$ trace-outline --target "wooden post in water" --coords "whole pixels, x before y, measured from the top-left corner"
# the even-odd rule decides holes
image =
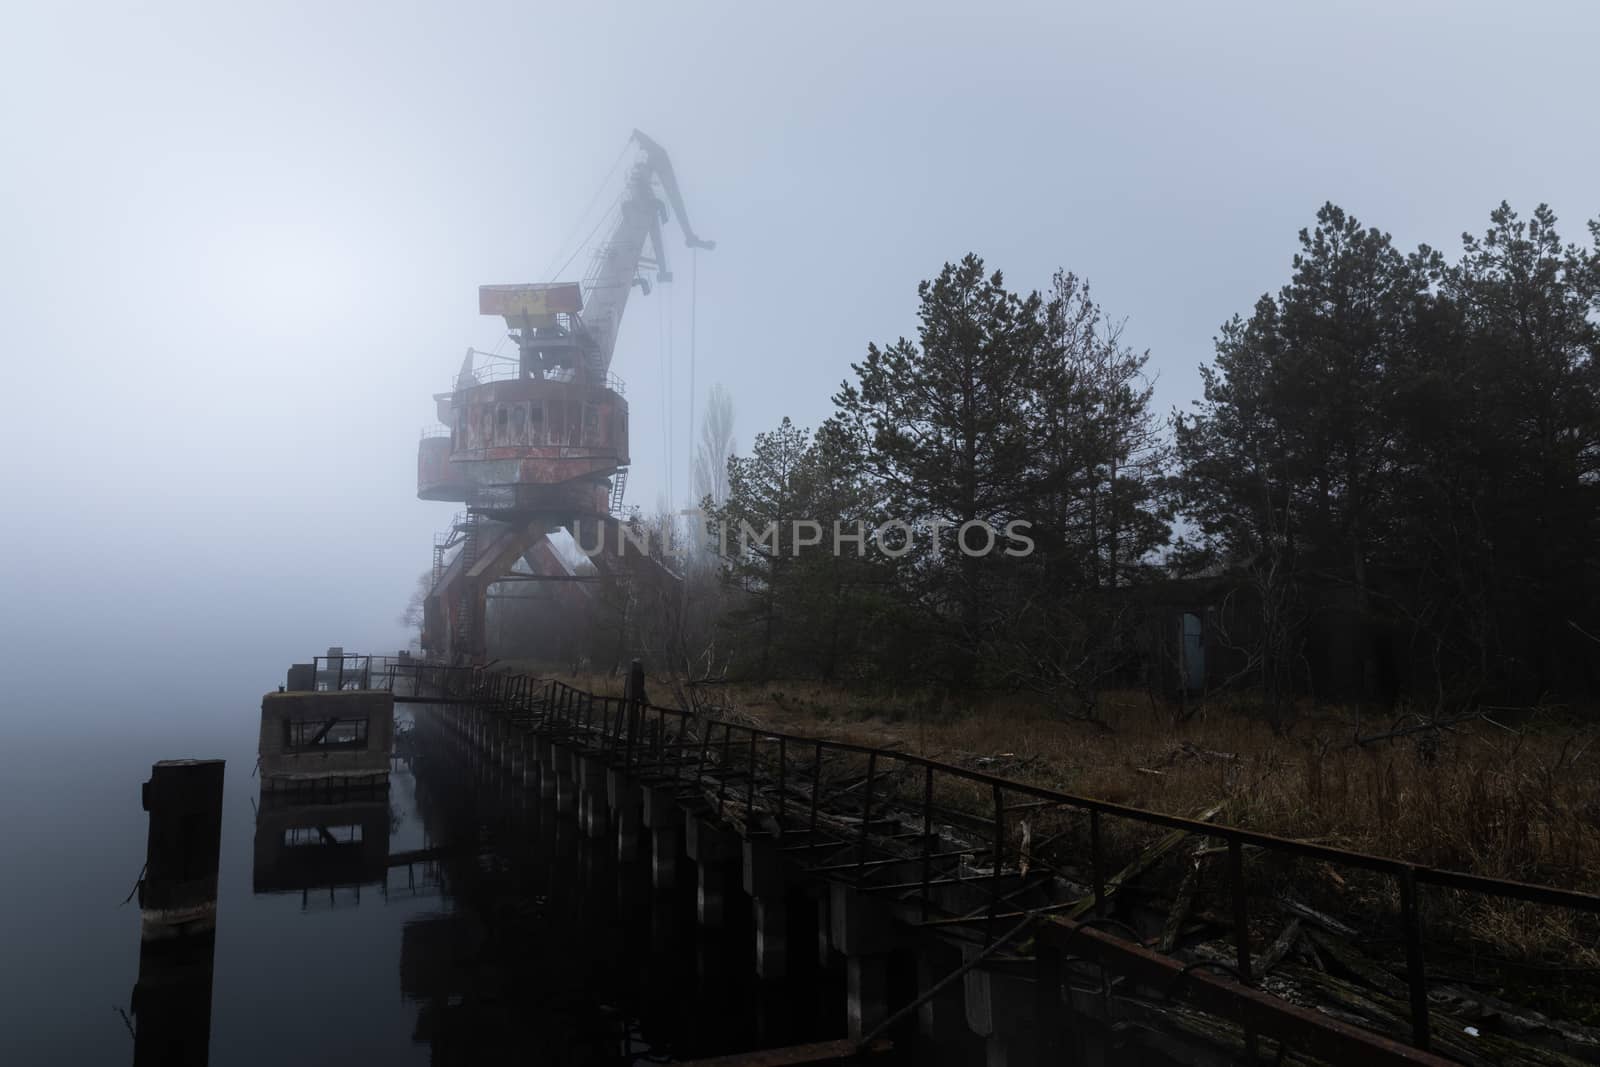
[[[139,888],[142,939],[138,980],[131,999],[135,1026],[135,1065],[206,1064],[208,1056],[224,765],[222,760],[173,760],[154,764],[151,779],[143,785],[143,806],[149,813],[146,871]]]

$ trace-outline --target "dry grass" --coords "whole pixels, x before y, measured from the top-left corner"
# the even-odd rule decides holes
[[[1515,727],[1480,719],[1457,725],[1430,744],[1408,737],[1353,747],[1350,714],[1305,714],[1286,737],[1242,706],[1214,706],[1181,724],[1142,693],[1109,694],[1105,702],[1106,726],[1058,719],[1016,697],[993,697],[964,708],[943,707],[921,694],[862,694],[806,682],[781,682],[760,686],[720,687],[717,698],[740,715],[775,730],[890,747],[1081,795],[1188,816],[1224,803],[1220,820],[1276,834],[1462,871],[1600,892],[1600,742],[1600,730],[1548,711],[1523,715]],[[1521,957],[1600,963],[1591,922],[1563,912],[1437,893],[1429,920],[1445,920],[1498,951]],[[1301,863],[1291,876],[1346,895],[1346,906],[1390,905],[1387,888],[1360,875]],[[1153,838],[1143,827],[1108,827],[1110,843],[1127,857]],[[955,783],[945,802],[984,811],[990,799],[981,786],[962,791]],[[622,678],[583,676],[566,680],[591,692],[620,693]]]
[[[1225,800],[1230,823],[1433,865],[1600,892],[1600,747],[1595,729],[1537,721],[1513,730],[1481,720],[1447,731],[1430,750],[1408,737],[1352,748],[1350,725],[1332,716],[1301,723],[1291,736],[1281,736],[1239,708],[1217,708],[1180,726],[1142,694],[1115,695],[1107,701],[1111,729],[1055,719],[1022,703],[997,699],[963,713],[941,713],[916,703],[874,702],[813,686],[777,685],[735,693],[737,707],[776,728],[891,746],[952,762],[970,763],[973,757],[997,757],[1003,773],[1078,794],[1184,815]]]

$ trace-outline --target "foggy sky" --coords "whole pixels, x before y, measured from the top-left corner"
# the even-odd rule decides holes
[[[1423,240],[1450,253],[1499,200],[1552,203],[1572,240],[1600,209],[1594,59],[1600,15],[1591,3],[1561,4],[725,4],[26,4],[11,6],[0,54],[0,109],[6,149],[0,182],[0,327],[5,331],[4,645],[14,663],[71,665],[72,697],[163,678],[181,655],[199,681],[245,676],[275,685],[285,664],[328,645],[391,650],[406,639],[395,621],[455,505],[415,500],[415,443],[468,345],[492,349],[504,331],[475,308],[478,284],[543,280],[635,125],[670,151],[697,231],[720,246],[698,256],[697,394],[720,380],[733,394],[740,446],[785,415],[813,427],[866,344],[914,332],[915,284],[972,250],[1019,288],[1043,287],[1058,265],[1085,275],[1132,345],[1150,348],[1160,410],[1192,400],[1218,324],[1286,281],[1296,233],[1328,198],[1411,247]],[[690,259],[675,223],[667,229],[678,282],[630,303],[613,369],[628,382],[634,449],[629,501],[652,508],[663,491],[661,337],[671,306],[677,496],[687,492]],[[9,710],[71,702],[31,671],[10,687]]]

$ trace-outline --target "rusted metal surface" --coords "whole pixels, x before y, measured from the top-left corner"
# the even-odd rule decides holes
[[[563,446],[626,453],[626,400],[608,387],[579,380],[568,381],[545,378],[519,378],[458,389],[452,399],[452,430],[456,458],[506,458],[524,454],[527,449],[545,449]]]
[[[448,398],[447,436],[427,436],[419,443],[418,496],[426,500],[455,500],[481,506],[480,495],[520,510],[561,510],[571,505],[566,495],[551,496],[553,489],[577,481],[598,485],[629,464],[627,401],[610,386],[542,377],[518,377],[459,389]]]
[[[484,315],[518,316],[525,315],[547,315],[559,313],[576,313],[582,310],[581,285],[574,283],[546,283],[495,285],[479,285],[479,312]]]
[[[866,1058],[889,1052],[892,1048],[891,1042],[883,1040],[874,1041],[863,1046],[848,1040],[830,1041],[685,1061],[682,1067],[802,1067],[813,1064],[830,1064],[859,1062]]]
[[[1345,1064],[1445,1067],[1456,1062],[1369,1031],[1360,1029],[1209,971],[1171,958],[1091,926],[1060,917],[1046,917],[1036,926],[1034,935],[1055,945],[1064,956],[1090,960],[1136,983],[1158,990],[1167,998],[1219,1016],[1291,1047],[1304,1050],[1327,1062]]]
[[[420,499],[449,501],[466,499],[470,486],[451,463],[452,442],[449,436],[431,436],[420,439],[418,451],[417,494]]]

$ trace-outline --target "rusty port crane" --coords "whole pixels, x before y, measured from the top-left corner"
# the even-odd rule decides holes
[[[630,456],[627,401],[623,384],[610,370],[625,308],[635,286],[648,296],[654,283],[671,281],[662,226],[674,216],[689,248],[711,250],[716,244],[698,237],[692,229],[670,160],[660,145],[636,129],[628,142],[635,152],[610,234],[596,248],[584,281],[480,286],[479,313],[503,318],[518,354],[501,356],[469,349],[450,391],[434,395],[441,426],[424,434],[418,452],[418,498],[462,503],[466,507],[435,542],[431,589],[424,601],[423,650],[456,662],[481,663],[488,657],[487,604],[490,585],[507,580],[570,579],[548,536],[565,528],[582,544],[601,546],[591,557],[600,576],[617,577],[633,570],[661,568],[639,555],[623,559],[618,525]],[[520,560],[528,569],[512,575]]]

